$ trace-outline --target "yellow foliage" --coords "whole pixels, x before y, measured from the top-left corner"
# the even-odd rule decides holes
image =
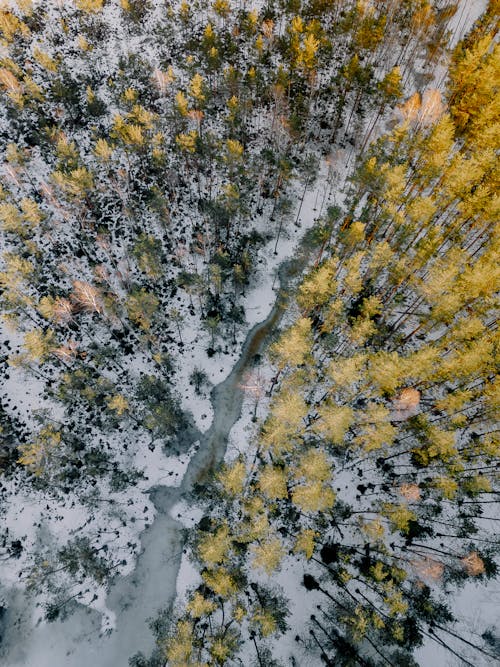
[[[280,368],[287,366],[298,366],[306,362],[309,356],[312,345],[311,320],[308,318],[300,318],[293,326],[288,329],[272,347],[272,352],[277,359]]]
[[[383,503],[381,513],[389,519],[394,530],[400,531],[403,533],[407,533],[409,529],[409,522],[417,519],[416,514],[405,505],[399,505],[391,503]]]
[[[273,453],[279,456],[284,452],[288,452],[293,450],[295,444],[294,437],[296,434],[296,430],[288,425],[275,418],[268,418],[265,423],[262,435],[262,443],[265,449],[272,449]]]
[[[125,144],[139,146],[143,146],[145,139],[142,126],[138,124],[130,124],[125,122],[122,116],[118,114],[113,118],[113,125],[112,136],[121,139]]]
[[[491,383],[487,384],[485,388],[483,393],[485,405],[487,406],[488,410],[490,410],[492,415],[500,414],[500,378],[496,377]]]
[[[187,620],[182,620],[177,623],[175,630],[175,634],[168,641],[166,645],[165,656],[169,664],[173,667],[187,667],[192,664],[191,657],[193,649],[192,639],[193,635],[193,624]]]
[[[228,526],[225,524],[217,529],[216,533],[204,535],[198,543],[197,552],[202,561],[207,565],[215,565],[227,561],[229,551],[232,544],[232,540],[230,535]]]
[[[302,18],[299,16],[294,16],[291,22],[291,30],[294,32],[298,33],[302,33],[304,30],[304,24]]]
[[[365,229],[366,225],[360,221],[356,221],[351,224],[342,237],[343,243],[348,247],[353,247],[365,240]]]
[[[24,341],[24,345],[31,360],[43,363],[50,355],[57,346],[57,342],[53,331],[49,330],[45,332],[41,329],[35,329],[25,334]]]
[[[51,320],[54,316],[54,307],[55,301],[53,297],[47,296],[41,298],[38,305],[37,309],[40,314],[47,320]]]
[[[307,560],[311,558],[314,552],[316,538],[320,537],[319,533],[313,530],[309,529],[304,529],[297,535],[296,540],[294,547],[294,553],[304,553]]]
[[[441,430],[436,427],[430,427],[427,431],[428,444],[420,448],[415,448],[413,451],[415,457],[420,464],[426,466],[435,459],[442,461],[448,461],[457,453],[455,445],[455,436],[454,432]]]
[[[353,615],[342,619],[349,627],[355,641],[360,642],[365,636],[369,626],[369,618],[366,611],[359,606],[357,606],[354,611]]]
[[[299,51],[297,59],[298,63],[306,69],[310,69],[314,68],[316,61],[316,55],[319,45],[319,40],[316,39],[313,34],[309,33],[305,38]]]
[[[183,151],[190,153],[194,153],[196,150],[196,144],[198,135],[197,131],[193,130],[185,134],[180,134],[176,136],[176,142],[179,148]]]
[[[0,205],[0,220],[2,225],[2,229],[6,232],[15,233],[20,235],[24,234],[23,222],[19,211],[13,204],[2,202]]]
[[[33,9],[33,0],[15,0],[15,3],[23,15],[31,16]]]
[[[133,322],[146,331],[150,329],[153,317],[157,310],[159,302],[158,298],[154,294],[143,289],[135,291],[129,295],[126,302],[126,306],[129,318]]]
[[[176,102],[176,106],[179,113],[183,116],[187,116],[189,111],[188,105],[188,101],[185,95],[182,91],[178,91],[175,98]]]
[[[237,584],[226,568],[222,567],[210,570],[207,570],[202,573],[202,577],[208,587],[217,595],[225,599],[227,599],[235,595],[238,591]]]
[[[75,3],[78,9],[87,13],[94,13],[102,11],[104,0],[75,0]]]
[[[28,198],[24,198],[20,200],[20,204],[23,214],[24,221],[31,227],[37,227],[40,223],[42,219],[42,214],[37,204],[34,200]]]
[[[30,278],[34,271],[34,265],[28,260],[24,259],[14,253],[4,253],[2,257],[7,271],[0,272],[0,285],[5,291],[4,297],[9,299],[16,298],[22,299],[26,297],[25,282]]]
[[[242,606],[241,605],[237,605],[233,611],[233,615],[235,619],[238,623],[242,623],[241,622],[246,615],[247,613],[246,609]]]
[[[130,87],[129,87],[123,92],[122,97],[124,101],[132,103],[136,101],[138,98],[138,91]]]
[[[366,361],[366,356],[362,354],[356,354],[350,357],[342,357],[334,358],[330,363],[327,370],[328,376],[337,387],[334,389],[350,389],[352,385],[361,379],[361,371]]]
[[[355,345],[359,347],[363,346],[366,342],[377,330],[375,323],[370,319],[366,317],[359,317],[354,320],[348,333],[349,340]]]
[[[362,414],[358,413],[358,419],[361,423],[360,431],[354,440],[354,443],[368,453],[388,446],[393,443],[397,430],[389,421],[390,411],[380,404],[370,403]]]
[[[292,497],[293,502],[297,507],[305,512],[315,512],[327,510],[334,506],[335,498],[335,494],[331,488],[318,481],[299,485],[293,490]]]
[[[33,52],[34,57],[37,62],[46,70],[52,72],[57,72],[58,68],[57,62],[45,52],[40,49],[35,48]]]
[[[226,144],[227,151],[227,155],[226,160],[232,162],[230,161],[239,162],[242,158],[244,149],[242,145],[239,141],[231,139],[227,139]]]
[[[262,637],[266,637],[276,632],[278,629],[275,617],[273,615],[269,610],[261,609],[253,614],[251,619],[252,625],[256,626],[259,632]]]
[[[375,386],[381,391],[385,393],[392,393],[401,385],[408,372],[408,362],[396,352],[380,351],[370,355],[369,360],[368,377]]]
[[[259,489],[271,500],[287,497],[288,493],[287,488],[287,479],[286,474],[283,469],[269,464],[261,469],[258,481]]]
[[[218,478],[224,489],[227,493],[233,496],[238,496],[243,490],[246,479],[246,467],[244,461],[238,460],[230,465],[226,465],[218,476]]]
[[[247,17],[250,25],[254,28],[257,26],[258,18],[258,12],[255,8],[247,13]]]
[[[346,432],[353,422],[354,414],[353,409],[346,405],[339,406],[334,403],[327,401],[319,408],[318,413],[321,422],[315,423],[314,430],[322,435],[335,445],[339,445],[343,443]]]
[[[196,592],[191,599],[187,605],[186,608],[188,612],[194,618],[200,618],[207,615],[211,614],[218,606],[212,601],[207,599],[202,595],[198,592]]]
[[[377,271],[380,269],[386,268],[390,263],[394,256],[394,253],[390,246],[385,240],[376,244],[373,249],[371,254],[370,265],[370,269],[373,271]]]
[[[59,445],[61,441],[61,433],[50,425],[41,429],[33,442],[18,446],[21,455],[18,462],[27,467],[36,475],[40,475],[44,472],[51,457],[54,451]]]
[[[394,591],[383,600],[389,608],[389,612],[391,616],[404,615],[408,609],[408,604],[403,600],[401,591]]]
[[[210,22],[208,22],[204,30],[204,38],[207,42],[211,43],[214,39],[215,35],[213,28]]]
[[[239,530],[239,541],[250,542],[264,538],[269,532],[269,522],[266,513],[256,508],[254,503],[245,503],[246,515],[244,521],[238,526]]]
[[[102,138],[97,140],[94,150],[94,154],[101,160],[105,162],[109,161],[113,153],[113,149],[110,145],[105,139]]]
[[[287,441],[290,435],[301,433],[304,428],[303,418],[307,415],[308,411],[307,405],[299,393],[290,391],[283,391],[277,394],[271,406],[271,415],[266,422],[264,429],[265,435],[264,439],[267,445],[273,445],[277,452],[281,449],[288,450],[293,443]]]
[[[231,10],[230,3],[226,0],[215,0],[212,5],[215,12],[222,17],[226,18],[230,14]]]
[[[384,567],[384,563],[381,561],[377,561],[375,565],[370,567],[370,574],[376,582],[380,582],[387,578],[388,574]]]
[[[5,9],[5,3],[0,9],[0,31],[8,42],[13,42],[17,34],[20,34],[24,37],[29,36],[30,32],[29,27],[11,12]]]
[[[82,167],[71,171],[68,175],[58,171],[53,172],[52,179],[57,186],[66,194],[78,198],[85,196],[93,187],[94,183],[93,175],[86,168]]]
[[[421,172],[431,178],[438,175],[442,170],[450,155],[450,152],[453,145],[455,129],[450,117],[447,113],[433,127],[428,137],[424,140],[420,166]]]
[[[134,104],[130,113],[127,114],[127,118],[132,121],[141,125],[146,129],[151,130],[153,127],[153,123],[157,115],[147,110],[145,107],[139,104]]]
[[[232,115],[233,114],[237,111],[237,110],[239,106],[239,102],[238,97],[235,96],[237,95],[234,95],[228,100],[227,105]]]
[[[303,479],[307,482],[323,482],[330,479],[332,473],[330,463],[324,450],[320,449],[312,448],[300,457],[298,466],[294,469],[294,477],[296,480]]]
[[[116,394],[108,399],[107,404],[109,409],[114,411],[119,416],[121,416],[128,410],[129,404],[127,400],[124,396],[120,394]]]
[[[190,83],[190,92],[191,96],[195,98],[199,102],[205,101],[204,88],[204,83],[203,79],[199,73],[196,73],[193,77]]]
[[[448,477],[440,476],[433,480],[432,485],[436,489],[441,492],[442,496],[448,499],[453,499],[458,491],[458,484],[455,480]]]
[[[279,566],[285,554],[285,549],[278,538],[269,538],[269,539],[259,544],[252,544],[253,559],[252,564],[254,568],[264,570],[267,575],[271,575]]]
[[[82,35],[78,35],[77,38],[77,43],[79,48],[83,51],[88,51],[92,49],[91,45],[89,43],[86,38]]]
[[[336,259],[332,259],[325,262],[318,268],[309,274],[301,283],[297,297],[297,301],[300,307],[307,310],[324,305],[332,295],[336,293],[337,285],[333,278],[337,267],[337,263]]]
[[[331,301],[328,305],[324,307],[324,316],[323,323],[320,330],[325,333],[330,333],[341,326],[345,318],[345,305],[342,299],[338,298]]]
[[[215,662],[211,664],[223,665],[226,664],[227,659],[229,658],[232,652],[232,648],[228,640],[228,636],[222,637],[216,637],[212,642],[210,646],[209,651],[211,656]]]
[[[385,535],[385,530],[383,525],[379,518],[368,522],[363,522],[361,526],[363,531],[371,542],[376,542],[383,539]]]
[[[348,296],[354,297],[361,291],[363,284],[363,280],[361,274],[361,263],[367,253],[364,251],[358,251],[346,260],[345,265],[345,271],[346,271],[343,282],[343,286],[345,291]]]
[[[402,643],[404,640],[404,635],[405,635],[403,626],[397,623],[396,623],[392,625],[391,630],[391,634],[392,636],[397,642]]]
[[[419,223],[423,227],[428,224],[435,214],[437,209],[434,199],[430,196],[420,196],[413,199],[406,209],[409,216],[414,222]]]
[[[190,4],[186,1],[188,0],[182,0],[179,10],[179,14],[180,16],[183,21],[187,21],[189,18],[191,13],[191,9]]]
[[[57,140],[56,149],[56,153],[58,158],[63,161],[67,162],[76,163],[78,160],[78,152],[76,146],[74,142],[68,142],[67,137],[62,133]]]
[[[1,63],[5,71],[9,72],[16,77],[22,78],[24,73],[22,68],[11,58],[7,57],[4,52],[4,57],[1,58]]]
[[[401,197],[406,187],[407,173],[408,168],[406,164],[399,164],[393,167],[389,166],[389,164],[383,164],[382,169],[385,178],[384,191],[384,205],[390,203],[399,204]]]
[[[464,490],[469,494],[473,496],[479,495],[481,493],[490,493],[492,490],[492,485],[490,480],[486,476],[482,475],[474,475],[465,479],[462,483]]]

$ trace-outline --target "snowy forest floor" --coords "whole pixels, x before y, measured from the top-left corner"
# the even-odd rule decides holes
[[[172,498],[178,499],[180,486],[197,442],[192,442],[188,453],[177,459],[157,451],[145,453],[144,468],[152,472],[148,483],[141,488],[146,503],[148,491],[154,487],[167,489],[167,493],[158,492],[151,497],[156,509],[150,509],[148,521],[140,527],[141,554],[126,576],[116,577],[107,596],[100,595],[101,611],[81,606],[65,620],[49,624],[42,622],[32,625],[40,614],[22,590],[13,589],[8,612],[0,620],[0,634],[4,637],[0,649],[0,662],[7,667],[82,667],[92,663],[99,667],[125,667],[130,657],[139,650],[147,654],[153,649],[153,635],[147,628],[147,619],[154,619],[160,610],[173,603],[175,596],[192,584],[195,574],[186,559],[182,559],[182,544],[178,518],[187,526],[199,517],[188,503],[172,504]],[[215,417],[210,395],[195,396],[188,378],[195,367],[203,368],[215,388],[228,379],[239,361],[245,339],[256,324],[266,320],[276,299],[277,289],[276,273],[279,265],[294,254],[299,240],[321,212],[326,194],[329,204],[336,203],[324,174],[307,194],[301,210],[301,228],[290,224],[287,237],[280,240],[277,256],[273,254],[274,240],[270,242],[261,257],[260,271],[253,288],[248,291],[243,301],[247,322],[240,332],[235,348],[208,358],[205,352],[207,336],[187,321],[183,330],[184,343],[178,359],[178,388],[184,410],[193,415],[195,425],[202,434],[208,432]],[[475,607],[477,626],[500,624],[500,591],[490,590],[487,600],[482,586],[468,585],[456,599],[457,612]],[[229,435],[228,456],[232,457],[251,437],[254,427],[251,419],[255,398],[251,390],[244,400],[241,418],[226,425]],[[453,664],[444,655],[439,657],[435,646],[425,645],[416,656],[424,666]],[[484,6],[483,0],[466,0],[467,15],[460,15],[463,24],[457,27],[457,34],[462,33]],[[102,611],[108,620],[110,631],[103,632]],[[257,382],[265,381],[265,370]],[[261,401],[260,410],[264,410],[266,401]],[[280,581],[287,577],[285,570],[280,577]],[[254,376],[247,384],[256,384]],[[205,463],[202,458],[199,472]],[[29,388],[36,393],[36,385]],[[26,392],[23,385],[18,391]]]
[[[35,622],[40,613],[23,591],[13,591],[8,611],[3,620],[2,664],[12,667],[82,667],[91,661],[100,667],[115,667],[127,664],[130,657],[138,651],[149,653],[154,646],[152,633],[147,630],[147,623],[173,602],[177,589],[183,590],[193,583],[194,572],[185,561],[181,565],[182,541],[178,519],[186,526],[193,524],[196,516],[184,502],[182,508],[174,506],[170,513],[156,497],[168,497],[171,490],[176,498],[190,460],[199,446],[199,442],[192,442],[188,452],[178,458],[147,450],[145,468],[162,472],[147,476],[155,482],[141,491],[146,494],[153,488],[154,517],[140,535],[141,552],[131,573],[116,577],[106,598],[101,595],[101,610],[79,605],[67,619],[51,623]],[[214,404],[209,395],[197,396],[189,384],[189,376],[195,366],[203,368],[214,387],[211,394],[222,409],[224,400],[235,406],[235,391],[245,394],[246,375],[256,351],[252,341],[260,335],[258,323],[273,319],[273,308],[280,286],[277,271],[287,260],[296,256],[300,240],[311,227],[325,206],[336,203],[333,193],[332,177],[343,183],[340,173],[330,171],[319,178],[314,188],[307,192],[301,207],[297,225],[291,224],[281,239],[274,254],[274,238],[267,246],[261,256],[261,270],[252,289],[248,290],[243,300],[247,321],[232,352],[206,357],[203,332],[188,323],[183,330],[183,344],[180,353],[177,389],[182,397],[182,408],[191,415],[200,432],[208,433],[214,418]],[[224,410],[215,437],[232,430],[230,451],[242,446],[252,425],[251,419],[254,409],[254,395],[251,390],[243,401],[243,408]],[[217,395],[216,389],[224,384],[233,374],[237,376],[225,395]],[[208,464],[203,455],[190,472],[195,478]],[[166,505],[173,506],[171,497]],[[108,625],[103,624],[103,613]]]

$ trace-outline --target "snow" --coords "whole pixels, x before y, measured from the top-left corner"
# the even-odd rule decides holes
[[[451,628],[453,632],[473,643],[481,644],[481,635],[488,629],[493,630],[497,637],[500,626],[500,587],[496,580],[485,585],[474,583],[468,583],[453,599],[452,609],[458,620],[457,624]],[[457,659],[437,643],[429,639],[415,653],[415,658],[422,666],[437,667],[457,667]],[[488,667],[496,663],[492,659],[481,655],[462,642],[455,640],[444,632],[440,632],[439,636],[454,646],[470,660],[475,667]]]
[[[199,446],[199,442],[193,442],[188,451],[179,457],[166,456],[158,446],[152,452],[147,446],[137,447],[132,457],[133,464],[146,475],[136,487],[128,488],[121,498],[113,494],[114,503],[127,502],[127,514],[131,511],[128,504],[132,499],[133,507],[147,510],[144,518],[136,511],[134,523],[130,522],[130,514],[125,526],[121,525],[118,543],[125,544],[140,538],[141,553],[135,562],[130,561],[110,587],[109,593],[93,588],[78,600],[89,608],[80,606],[66,620],[46,624],[32,602],[21,602],[15,591],[10,592],[8,619],[11,623],[16,615],[22,615],[23,646],[8,636],[3,656],[8,667],[47,667],[57,665],[68,667],[87,667],[90,660],[98,660],[99,667],[115,667],[126,662],[137,651],[149,652],[153,649],[152,637],[145,627],[148,618],[153,618],[173,601],[176,591],[184,592],[198,580],[199,575],[186,557],[182,557],[180,528],[193,526],[201,517],[199,509],[183,502],[174,504],[168,514],[157,512],[145,494],[154,486],[178,489],[188,466]],[[245,336],[255,324],[265,319],[275,300],[279,283],[273,279],[277,268],[286,257],[293,257],[300,238],[315,219],[313,209],[319,190],[322,196],[325,186],[321,177],[305,197],[300,220],[301,227],[295,227],[279,241],[278,255],[274,255],[274,241],[269,242],[263,254],[262,268],[244,300],[247,317],[245,328],[239,335],[236,351],[240,351]],[[184,399],[183,407],[194,415],[207,414],[195,424],[208,433],[213,412],[208,398],[197,397],[189,386],[189,375],[196,365],[203,367],[215,385],[229,378],[237,353],[206,358],[206,341],[200,343],[200,331],[191,329],[191,339],[188,326],[183,331],[186,341],[178,366],[178,383]],[[75,514],[68,510],[61,514],[57,499],[46,513],[40,509],[40,501],[33,502],[24,524],[17,523],[19,512],[13,509],[8,522],[17,536],[21,525],[32,534],[28,541],[34,544],[37,538],[32,526],[59,511],[61,518],[56,525],[49,520],[51,539],[66,538],[72,531],[81,535],[84,528],[109,524],[108,512],[94,514],[91,520],[75,499]],[[244,441],[246,431],[252,429],[253,404],[247,398],[242,417],[230,433],[230,457],[235,445],[235,439]],[[34,620],[36,627],[29,629]]]
[[[130,560],[108,590],[102,587],[83,592],[76,611],[65,620],[47,624],[41,620],[41,609],[23,598],[21,583],[14,580],[20,563],[2,562],[2,581],[16,586],[7,594],[8,616],[12,636],[8,636],[0,656],[5,667],[86,667],[92,662],[98,667],[116,667],[127,664],[128,658],[140,649],[147,653],[152,649],[152,637],[145,627],[146,619],[154,617],[161,607],[167,607],[177,595],[180,602],[188,588],[199,581],[199,574],[183,553],[179,523],[189,530],[201,517],[201,511],[184,500],[173,505],[169,514],[158,513],[147,492],[156,485],[178,490],[200,443],[195,440],[186,453],[167,457],[160,447],[137,446],[125,460],[145,475],[134,488],[118,494],[101,489],[102,498],[116,504],[115,523],[110,518],[109,508],[91,510],[82,506],[81,499],[69,494],[63,503],[42,493],[35,495],[15,495],[17,479],[4,486],[4,497],[17,499],[6,506],[5,520],[11,539],[25,537],[26,551],[34,548],[44,531],[49,531],[54,545],[63,544],[69,535],[93,535],[99,525],[111,530],[119,525],[121,534],[112,547],[116,554],[130,542],[137,541],[140,552],[136,561]],[[299,221],[301,228],[291,224],[278,243],[278,255],[274,254],[274,239],[268,242],[260,255],[261,260],[250,287],[241,302],[245,309],[246,323],[237,333],[236,344],[208,358],[206,354],[210,335],[201,329],[197,319],[187,317],[182,328],[183,345],[177,358],[176,384],[182,399],[182,408],[192,414],[197,428],[206,434],[214,417],[209,391],[198,397],[188,382],[194,367],[203,367],[214,387],[227,379],[240,355],[244,340],[253,326],[265,319],[275,301],[278,285],[274,275],[284,258],[292,257],[302,234],[324,210],[326,201],[333,197],[332,175],[341,182],[351,156],[345,151],[338,151],[333,166],[324,163],[317,183],[306,194]],[[456,599],[456,609],[465,616],[470,607],[474,609],[474,621],[468,630],[472,635],[475,627],[500,626],[500,592],[489,588],[487,597],[483,586],[468,585]],[[303,626],[317,601],[315,592],[306,592],[301,584],[302,566],[296,559],[287,559],[275,582],[284,586],[290,598],[291,626]],[[244,400],[242,414],[229,433],[227,459],[246,451],[257,430],[252,419],[256,394],[249,390]],[[25,384],[21,370],[12,370],[4,390],[26,420],[30,420],[34,396],[39,403],[42,383],[32,378]],[[486,0],[463,0],[456,21],[454,39],[480,14],[486,4]],[[286,634],[279,642],[278,653],[285,660],[293,653],[303,667],[318,663],[295,645],[290,648],[293,637]],[[445,665],[449,660],[434,642],[417,651],[417,658],[427,667]],[[260,397],[257,418],[264,417],[267,402],[265,397]],[[61,416],[48,400],[38,406],[50,408],[55,419]],[[260,382],[269,379],[269,366],[262,366]],[[22,642],[12,630],[18,618]],[[119,54],[107,48],[107,58],[116,59]],[[131,49],[124,40],[123,52]],[[259,224],[264,230],[266,222],[263,217]],[[183,297],[182,306],[186,306],[188,297]],[[341,173],[333,175],[334,166]],[[80,587],[92,586],[88,581]]]
[[[315,187],[310,189],[306,194],[297,226],[290,223],[281,235],[278,246],[278,253],[274,255],[275,239],[271,238],[260,252],[258,269],[252,278],[252,284],[240,301],[245,311],[246,323],[236,334],[236,344],[225,343],[225,351],[217,353],[211,358],[207,357],[206,350],[209,346],[210,335],[201,329],[196,318],[187,317],[182,330],[183,347],[179,349],[176,380],[182,400],[182,407],[193,415],[197,428],[206,429],[213,416],[209,395],[197,396],[189,386],[189,378],[194,368],[203,368],[214,386],[227,378],[235,362],[239,358],[242,344],[251,328],[265,319],[276,299],[279,282],[276,278],[276,272],[283,259],[294,256],[294,250],[305,231],[319,215],[315,213],[317,200],[325,199],[326,181],[328,166],[324,163],[322,173]],[[266,221],[263,217],[255,227],[260,231],[265,231]]]
[[[452,37],[450,43],[453,48],[462,37],[482,14],[486,9],[488,4],[488,0],[460,0],[458,9],[455,15],[451,20],[449,28],[452,33]]]

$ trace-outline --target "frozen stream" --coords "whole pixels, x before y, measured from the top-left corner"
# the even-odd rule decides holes
[[[289,281],[306,263],[306,255],[301,253],[299,259],[284,261],[279,270],[281,289],[267,318],[250,330],[243,345],[241,354],[228,377],[212,389],[211,400],[214,413],[212,424],[205,433],[196,435],[200,438],[200,445],[190,461],[180,487],[155,486],[149,492],[157,511],[154,521],[141,535],[142,552],[137,560],[135,569],[127,576],[117,578],[111,585],[106,604],[116,615],[116,629],[108,635],[101,635],[99,613],[80,606],[67,620],[30,628],[31,610],[20,592],[4,617],[3,650],[7,652],[1,664],[8,667],[127,667],[129,658],[140,650],[147,656],[155,646],[153,636],[147,625],[147,620],[156,617],[160,610],[172,604],[176,593],[176,581],[182,559],[183,526],[170,515],[171,510],[181,498],[188,496],[195,483],[202,482],[207,475],[224,457],[231,429],[240,417],[245,391],[240,387],[243,375],[263,349],[267,339],[281,318],[285,299],[283,295]]]
[[[193,441],[200,438],[200,445],[190,462],[180,487],[157,486],[149,490],[157,511],[154,521],[140,536],[142,549],[134,570],[127,576],[115,578],[106,601],[107,607],[116,614],[116,628],[110,635],[102,635],[100,614],[80,605],[67,620],[32,627],[32,603],[19,590],[10,602],[9,610],[0,620],[0,635],[2,639],[0,654],[0,667],[128,667],[128,658],[140,651],[149,656],[154,647],[154,638],[147,625],[148,619],[155,618],[160,610],[172,604],[175,598],[177,577],[182,559],[183,526],[169,514],[181,497],[187,497],[196,482],[202,482],[207,473],[223,459],[232,427],[240,417],[244,396],[240,387],[242,376],[252,363],[254,356],[264,349],[268,335],[279,322],[282,312],[282,299],[278,297],[266,320],[252,327],[246,338],[240,357],[227,378],[213,389],[211,396],[214,418],[206,433],[193,435]],[[490,590],[490,598],[485,600],[483,587],[468,587],[457,600],[458,611],[475,608],[475,620],[480,627],[480,615],[485,615],[488,624],[498,616],[500,594],[497,589]],[[454,43],[461,37],[485,7],[486,0],[461,0],[460,7],[451,25]],[[427,644],[418,651],[421,664],[433,667],[444,664],[449,656],[440,654],[435,644]],[[284,291],[295,270],[304,264],[301,258],[297,263],[283,262],[280,272],[281,286]]]

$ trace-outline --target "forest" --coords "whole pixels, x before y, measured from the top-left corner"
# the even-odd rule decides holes
[[[500,278],[499,99],[499,0],[3,0],[0,4],[0,663],[10,667],[150,667],[483,666],[500,664],[499,505],[500,404],[498,315]]]

